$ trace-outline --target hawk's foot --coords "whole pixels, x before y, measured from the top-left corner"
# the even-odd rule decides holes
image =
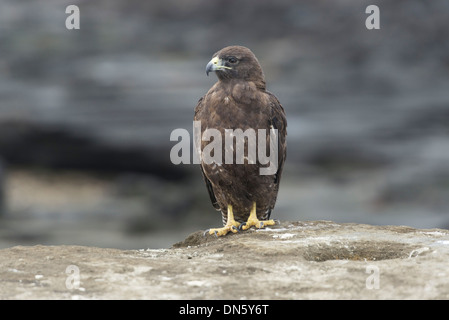
[[[253,206],[253,207],[250,213],[250,215],[247,221],[248,222],[243,223],[239,226],[239,230],[246,230],[254,226],[259,229],[264,228],[267,226],[275,225],[278,221],[274,220],[260,220],[257,218],[256,209],[256,204],[254,201]]]
[[[240,223],[236,221],[235,221],[232,208],[232,205],[228,205],[227,216],[227,222],[225,226],[221,228],[212,228],[205,231],[204,235],[208,234],[211,235],[215,235],[216,237],[223,236],[230,232],[237,233],[239,230]]]
[[[276,225],[278,221],[274,220],[258,220],[257,218],[253,220],[249,220],[246,222],[241,224],[239,228],[239,230],[246,230],[254,226],[259,229],[265,228],[267,226]]]
[[[230,232],[237,233],[238,231],[238,227],[233,225],[228,225],[228,224],[221,228],[212,228],[205,231],[204,235],[208,235],[207,234],[211,235],[215,235],[216,237],[223,236]]]

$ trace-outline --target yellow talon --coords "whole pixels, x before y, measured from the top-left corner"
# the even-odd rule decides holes
[[[241,224],[239,222],[235,221],[233,213],[232,205],[229,204],[227,210],[227,222],[225,226],[221,228],[213,228],[206,231],[205,233],[209,233],[211,235],[219,236],[223,236],[227,234],[229,232],[237,233],[238,232],[238,228]]]
[[[246,230],[254,226],[257,228],[264,228],[267,226],[274,225],[277,223],[273,220],[266,220],[262,221],[257,218],[256,209],[256,202],[254,202],[253,205],[250,215],[246,223],[243,223],[240,228],[243,230]]]

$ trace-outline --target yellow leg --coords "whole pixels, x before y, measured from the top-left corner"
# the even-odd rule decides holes
[[[240,224],[239,222],[235,221],[233,212],[232,205],[229,204],[227,210],[227,222],[225,226],[221,228],[211,228],[213,229],[206,230],[205,234],[208,233],[211,235],[215,234],[217,237],[226,235],[229,232],[237,233],[238,232],[238,228]]]
[[[274,225],[277,223],[273,220],[268,220],[262,221],[257,218],[256,209],[256,202],[253,202],[253,206],[248,219],[247,222],[242,224],[240,228],[243,230],[246,230],[253,226],[260,229],[260,228],[264,228],[267,226]]]

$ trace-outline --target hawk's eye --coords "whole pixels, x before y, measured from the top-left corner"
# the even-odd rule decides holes
[[[237,62],[237,58],[233,57],[229,57],[228,60],[229,63],[233,64]]]

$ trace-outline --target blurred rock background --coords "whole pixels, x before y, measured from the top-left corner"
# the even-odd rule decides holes
[[[212,208],[197,165],[173,165],[170,161],[170,134],[176,127],[191,130],[194,108],[198,100],[216,80],[214,75],[205,77],[205,66],[214,52],[228,45],[238,44],[252,48],[264,68],[269,90],[278,96],[288,115],[288,157],[277,205],[273,216],[282,220],[330,220],[341,222],[407,225],[420,228],[449,228],[449,4],[448,0],[331,1],[249,1],[167,0],[161,1],[77,0],[0,0],[0,242],[0,246],[43,244],[72,244],[122,248],[157,248],[170,246],[191,232],[221,224],[220,215]],[[72,3],[80,7],[80,30],[67,30],[65,8]],[[367,30],[365,9],[370,3],[380,7],[380,30]]]

